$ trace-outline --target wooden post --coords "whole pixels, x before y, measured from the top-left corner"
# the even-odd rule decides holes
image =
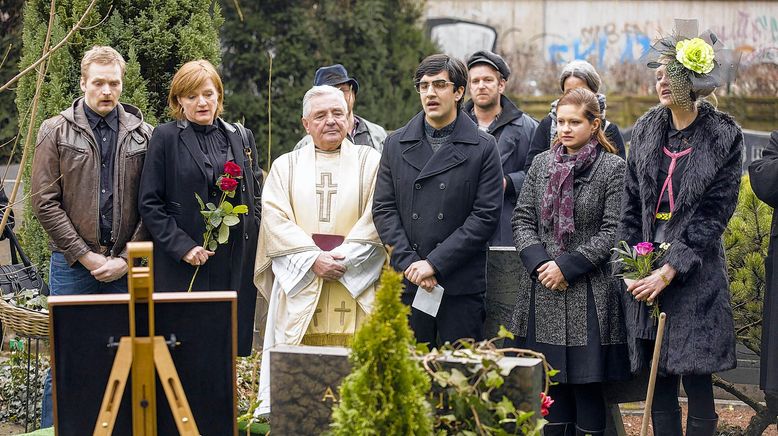
[[[653,352],[651,369],[649,379],[644,411],[640,436],[647,436],[648,425],[651,414],[651,410],[654,391],[663,338],[666,316],[666,315],[663,311],[659,317],[656,339]]]

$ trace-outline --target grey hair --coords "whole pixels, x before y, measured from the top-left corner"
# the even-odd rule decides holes
[[[564,91],[564,83],[566,79],[572,76],[580,79],[586,82],[590,90],[596,94],[599,90],[602,84],[601,78],[593,66],[588,62],[581,60],[574,60],[565,66],[560,75],[560,88],[563,93]]]
[[[341,104],[345,112],[348,112],[348,106],[343,93],[341,90],[335,87],[327,85],[321,85],[319,86],[314,86],[305,93],[303,100],[303,108],[302,115],[305,119],[310,113],[310,102],[313,98],[322,96],[333,95],[337,97]]]

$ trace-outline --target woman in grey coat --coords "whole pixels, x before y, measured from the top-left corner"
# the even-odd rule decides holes
[[[554,379],[558,384],[551,387],[550,394],[555,401],[547,418],[549,422],[544,431],[546,435],[585,434],[605,434],[605,410],[600,382],[624,379],[629,375],[627,354],[617,286],[608,269],[610,249],[614,246],[619,217],[625,164],[600,127],[601,120],[596,96],[586,88],[570,90],[558,103],[558,134],[551,149],[539,154],[533,163],[524,182],[512,220],[515,243],[526,271],[520,278],[520,286],[511,326],[517,337],[515,345],[543,352],[552,367],[560,371]]]
[[[659,56],[648,65],[656,70],[656,89],[660,103],[639,119],[634,127],[625,179],[625,189],[619,237],[632,246],[642,241],[665,242],[670,245],[652,275],[630,284],[623,296],[632,367],[635,372],[649,363],[657,330],[643,301],[654,301],[667,316],[652,411],[655,435],[681,435],[681,415],[677,395],[681,377],[688,397],[687,435],[715,435],[717,419],[713,400],[711,373],[735,368],[736,363],[734,330],[727,273],[721,236],[736,207],[741,173],[742,132],[732,118],[698,99],[712,92],[718,82],[716,74],[730,65],[724,54],[714,50],[720,42],[712,35],[692,39],[697,33],[695,22],[693,30],[676,28],[675,36],[661,40],[653,47]],[[708,53],[701,64],[690,62],[684,57],[686,44],[695,44],[700,53]]]

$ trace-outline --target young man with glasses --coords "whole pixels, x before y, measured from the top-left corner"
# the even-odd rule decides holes
[[[387,138],[377,177],[373,206],[374,222],[383,242],[392,247],[391,265],[405,276],[402,301],[410,306],[418,292],[428,292],[438,285],[443,288],[443,295],[436,317],[411,307],[410,322],[418,341],[435,346],[462,338],[483,339],[484,295],[486,288],[486,260],[487,244],[499,221],[502,204],[503,175],[494,137],[482,131],[461,109],[463,95],[467,84],[467,70],[462,62],[441,53],[425,58],[417,69],[414,80],[424,110]]]
[[[335,64],[317,69],[314,79],[314,86],[328,85],[340,89],[343,93],[348,105],[348,120],[347,137],[353,144],[369,146],[381,153],[387,133],[384,128],[361,117],[354,114],[354,108],[356,97],[360,87],[356,79],[349,76],[344,66],[340,64]],[[294,151],[306,145],[311,143],[311,135],[306,135],[295,145]]]

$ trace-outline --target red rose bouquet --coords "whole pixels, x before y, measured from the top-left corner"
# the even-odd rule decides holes
[[[656,263],[670,246],[669,243],[661,243],[657,249],[652,242],[641,242],[632,247],[624,241],[620,241],[617,248],[611,250],[617,254],[617,258],[612,262],[620,266],[620,272],[616,276],[622,278],[628,287],[633,282],[649,276],[658,266]],[[658,319],[660,313],[659,304],[652,301],[646,301],[647,306],[652,306],[651,314],[652,318]]]
[[[239,165],[229,161],[224,164],[224,172],[217,180],[216,185],[222,192],[218,206],[212,203],[205,203],[196,192],[195,196],[201,208],[200,212],[204,219],[206,230],[203,236],[203,247],[211,251],[216,251],[218,245],[228,243],[230,227],[237,225],[240,221],[239,215],[248,213],[248,206],[241,204],[233,206],[227,199],[235,197],[235,192],[242,177],[242,171]],[[200,266],[198,265],[189,284],[188,291],[191,291]]]

